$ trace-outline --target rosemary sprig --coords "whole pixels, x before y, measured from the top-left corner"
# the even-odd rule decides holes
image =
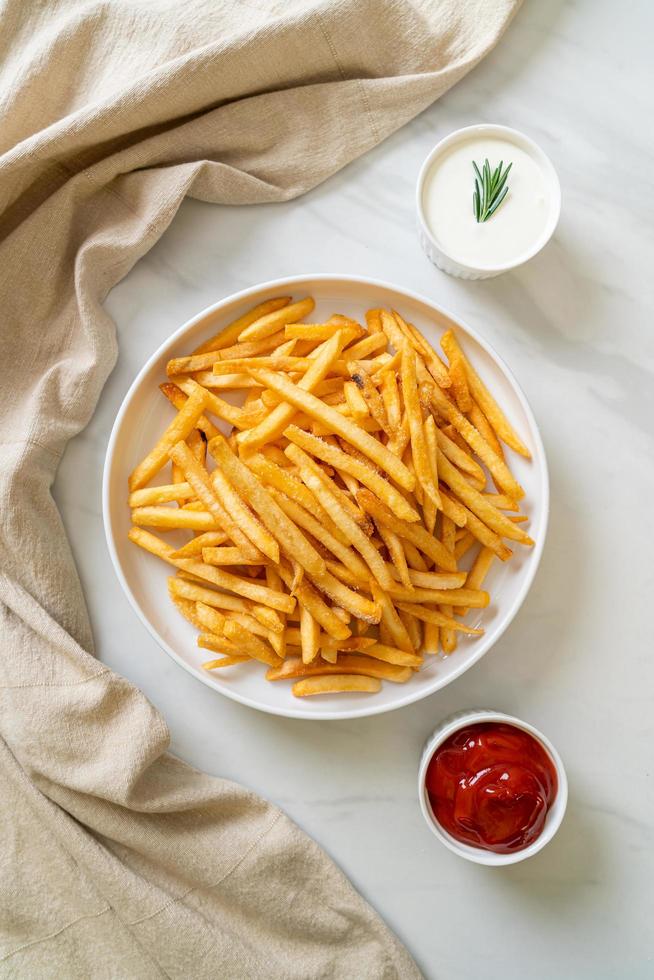
[[[503,160],[492,172],[487,158],[481,170],[475,161],[471,162],[475,172],[475,190],[473,194],[473,211],[478,223],[484,222],[491,217],[503,202],[508,192],[507,178],[512,166],[511,162],[503,171]]]

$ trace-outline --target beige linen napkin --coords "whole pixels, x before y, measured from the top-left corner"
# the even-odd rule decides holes
[[[420,975],[407,953],[321,850],[276,809],[235,784],[201,774],[166,754],[169,736],[164,721],[137,690],[97,661],[80,585],[50,489],[65,444],[87,424],[116,355],[115,329],[101,305],[108,292],[164,232],[185,194],[210,202],[251,203],[289,199],[312,187],[413,117],[471,69],[498,39],[518,0],[78,0],[4,0],[0,5],[0,414],[0,613],[2,624],[0,684],[0,975],[9,977],[114,978],[412,978]]]

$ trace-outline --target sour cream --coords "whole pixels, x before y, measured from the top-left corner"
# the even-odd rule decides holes
[[[421,176],[418,206],[420,218],[434,247],[430,250],[428,240],[422,243],[431,259],[446,271],[475,278],[498,273],[519,264],[530,257],[544,245],[554,230],[560,208],[560,191],[556,174],[549,160],[537,146],[517,132],[498,126],[476,126],[455,133],[438,145],[427,160]],[[492,172],[500,162],[513,165],[507,179],[508,193],[496,211],[485,222],[477,222],[473,206],[475,179],[473,160],[481,170],[487,158]]]

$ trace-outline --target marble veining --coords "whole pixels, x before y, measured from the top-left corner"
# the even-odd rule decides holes
[[[527,0],[499,46],[471,75],[403,130],[299,201],[249,208],[186,202],[162,239],[106,300],[119,334],[120,356],[91,424],[67,449],[55,489],[83,580],[100,658],[143,689],[169,722],[173,751],[196,766],[246,784],[276,802],[323,845],[410,948],[429,979],[638,980],[654,976],[650,916],[654,859],[652,771],[654,663],[650,633],[654,480],[654,363],[650,93],[652,6],[643,0],[617,7],[608,0]],[[478,329],[507,360],[526,392],[541,427],[551,470],[552,508],[549,535],[539,573],[521,612],[494,650],[455,683],[419,704],[382,716],[339,723],[310,723],[266,716],[222,698],[189,676],[159,650],[124,598],[106,552],[100,510],[101,471],[109,431],[123,396],[141,364],[177,326],[215,299],[262,280],[308,272],[368,274],[429,295]],[[423,824],[416,797],[416,774],[422,745],[442,716],[481,704],[521,716],[549,734],[566,763],[570,784],[569,812],[555,841],[528,863],[497,870],[466,864],[441,846]],[[563,194],[562,218],[553,242],[528,265],[497,279],[474,283],[449,278],[431,265],[420,249],[415,229],[414,188],[420,165],[435,142],[454,129],[482,120],[523,129],[543,146],[559,171]]]

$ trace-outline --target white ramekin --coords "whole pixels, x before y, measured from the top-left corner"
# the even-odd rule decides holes
[[[499,712],[483,709],[459,711],[445,719],[436,729],[425,745],[419,766],[418,789],[420,806],[424,817],[431,830],[443,844],[456,854],[478,864],[490,866],[505,866],[522,861],[536,854],[553,838],[563,819],[567,804],[568,791],[567,776],[560,756],[549,740],[534,727],[512,716]],[[429,763],[436,750],[444,741],[461,728],[484,722],[504,723],[526,731],[540,743],[553,762],[556,771],[558,784],[557,793],[553,803],[547,814],[544,827],[540,835],[531,845],[518,851],[506,854],[491,852],[460,842],[450,835],[438,822],[433,814],[426,787],[426,774]]]
[[[505,126],[488,124],[479,124],[457,130],[436,144],[422,165],[418,179],[416,201],[419,239],[423,249],[430,260],[439,268],[449,274],[461,278],[473,280],[491,278],[523,264],[539,252],[547,243],[553,234],[559,220],[561,205],[561,191],[558,176],[550,159],[536,143],[521,132]],[[427,222],[423,204],[423,194],[426,178],[436,160],[456,144],[477,137],[498,137],[512,142],[529,154],[539,163],[548,184],[551,204],[550,216],[544,231],[531,248],[510,263],[497,266],[471,266],[445,252],[436,239]]]

